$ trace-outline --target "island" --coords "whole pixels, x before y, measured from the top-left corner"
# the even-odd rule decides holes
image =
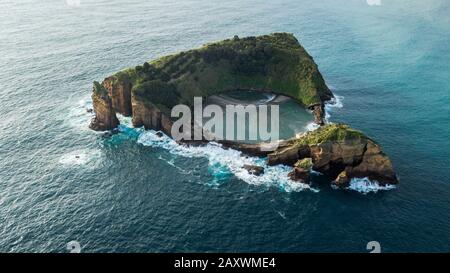
[[[362,133],[344,124],[326,124],[324,105],[334,97],[324,80],[313,59],[300,44],[293,34],[285,33],[276,33],[256,37],[234,38],[205,45],[199,48],[162,57],[135,67],[126,69],[104,79],[102,83],[94,82],[92,97],[95,115],[89,127],[98,131],[112,130],[120,124],[116,113],[132,117],[133,126],[161,131],[170,136],[173,122],[169,112],[175,105],[184,104],[193,107],[193,97],[207,97],[224,92],[237,90],[270,92],[290,97],[306,108],[311,110],[314,116],[314,122],[320,125],[318,129],[288,140],[282,140],[276,151],[267,151],[261,148],[264,143],[248,144],[229,141],[220,141],[226,147],[236,149],[251,155],[267,157],[269,165],[282,164],[292,166],[294,170],[288,175],[294,180],[308,184],[311,169],[329,176],[335,185],[342,187],[347,186],[351,179],[367,177],[382,184],[396,184],[398,180],[390,160],[382,151],[377,143]],[[250,173],[257,175],[252,166],[246,166]]]

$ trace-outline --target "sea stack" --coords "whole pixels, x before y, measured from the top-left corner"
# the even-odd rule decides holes
[[[92,97],[95,116],[91,121],[90,128],[97,131],[103,131],[110,130],[116,128],[119,124],[119,120],[117,119],[116,112],[113,107],[113,104],[111,98],[108,94],[107,90],[98,82],[94,82]]]

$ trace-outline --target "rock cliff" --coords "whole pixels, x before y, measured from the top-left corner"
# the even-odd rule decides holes
[[[110,96],[108,94],[107,90],[102,85],[95,81],[92,94],[93,105],[95,114],[96,115],[92,121],[91,120],[90,128],[97,131],[102,131],[109,130],[115,128],[119,125],[119,120],[117,119],[116,112],[113,106],[113,103]]]
[[[132,116],[131,94],[131,90],[132,86],[131,82],[125,80],[123,81],[118,81],[113,77],[108,77],[103,81],[103,85],[108,92],[109,97],[111,98],[113,107],[115,111],[125,116]]]
[[[137,98],[137,95],[133,94],[131,99],[132,111],[132,122],[135,127],[139,127],[144,126],[145,129],[150,129],[163,131],[167,135],[171,136],[172,121],[166,113],[161,111],[158,107],[153,104],[144,101]]]

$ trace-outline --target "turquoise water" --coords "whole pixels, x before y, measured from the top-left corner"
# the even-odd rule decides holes
[[[379,241],[383,252],[449,251],[450,235],[450,86],[450,4],[446,0],[423,1],[381,0],[381,6],[369,6],[365,0],[319,1],[155,1],[81,0],[79,6],[67,5],[65,1],[4,1],[0,2],[0,155],[0,251],[66,252],[66,244],[73,240],[79,241],[84,252],[250,251],[313,252],[366,252],[367,241]],[[264,165],[264,160],[243,157],[238,153],[215,146],[187,149],[176,145],[167,139],[155,139],[154,134],[129,127],[126,119],[120,133],[109,139],[86,128],[91,117],[86,111],[93,80],[100,80],[122,68],[135,65],[162,55],[199,46],[203,43],[230,37],[263,34],[277,31],[292,32],[315,59],[328,84],[341,99],[343,107],[329,108],[330,120],[345,122],[365,132],[379,142],[392,159],[402,183],[396,188],[363,194],[368,188],[355,185],[354,190],[333,190],[324,176],[315,176],[312,188],[302,187],[285,179],[288,168],[272,167],[259,180],[245,174],[241,168],[243,162]]]
[[[292,138],[299,134],[305,133],[315,127],[312,112],[306,109],[294,100],[284,96],[278,96],[274,93],[251,91],[241,91],[233,91],[209,97],[205,100],[206,105],[217,105],[221,107],[222,111],[222,131],[219,130],[218,135],[224,138],[228,138],[227,132],[227,128],[233,128],[234,136],[231,140],[235,140],[246,143],[259,143],[263,141],[270,141],[270,137],[275,140]],[[249,114],[245,114],[245,120],[239,120],[239,118],[234,118],[233,123],[227,126],[227,114],[226,105],[241,105],[245,107],[249,105],[255,105],[256,123],[250,122]],[[268,127],[269,139],[261,138],[260,130],[264,130],[259,127],[263,124],[261,114],[263,105],[267,107],[267,113],[266,124],[270,127],[272,118],[278,122],[278,130]],[[245,134],[242,139],[238,139],[239,124],[241,125]],[[204,117],[203,122],[205,123],[213,119],[209,117]],[[278,107],[278,116],[272,115],[275,112],[274,107]],[[213,130],[211,134],[217,134]],[[259,125],[258,121],[262,122]]]

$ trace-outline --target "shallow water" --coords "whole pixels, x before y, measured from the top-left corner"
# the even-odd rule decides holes
[[[222,131],[217,132],[223,139],[228,137],[225,132],[229,132],[228,128],[234,132],[234,136],[230,140],[246,143],[258,143],[264,141],[275,141],[292,138],[307,131],[314,126],[312,113],[294,100],[287,97],[271,93],[239,90],[212,96],[206,99],[205,106],[210,105],[217,105],[221,107],[222,111]],[[230,125],[227,124],[227,113],[226,106],[234,106],[241,105],[245,107],[249,105],[255,106],[255,118],[257,122],[249,122],[250,118],[248,113],[245,116],[245,120],[241,121],[236,116]],[[258,130],[264,130],[259,126],[268,126],[266,131],[271,138],[269,139],[262,138]],[[240,124],[243,128],[243,132],[245,132],[243,139],[238,139],[238,128]],[[267,113],[266,120],[262,119],[264,113],[261,109],[262,106],[267,106]],[[279,128],[271,128],[272,118],[279,124]],[[275,110],[271,107],[278,107],[278,115],[274,114]],[[204,124],[213,118],[203,118]]]
[[[382,251],[448,251],[450,243],[450,161],[450,106],[449,74],[450,4],[444,0],[418,1],[382,0],[381,6],[369,6],[365,0],[319,1],[155,1],[81,0],[79,6],[67,5],[65,1],[21,1],[3,0],[0,5],[0,117],[0,251],[65,252],[68,241],[78,240],[84,252],[137,252],[200,251],[365,252],[367,241],[380,241]],[[377,140],[392,159],[402,182],[396,189],[366,193],[331,189],[325,177],[317,176],[312,189],[293,188],[282,173],[288,170],[274,168],[260,181],[247,176],[239,170],[243,162],[265,163],[214,147],[190,151],[153,138],[151,132],[144,133],[128,126],[126,118],[120,132],[109,139],[87,128],[91,116],[86,112],[93,80],[99,80],[121,69],[167,54],[199,46],[204,43],[231,37],[263,34],[277,31],[293,32],[314,58],[333,92],[342,97],[342,106],[329,109],[330,121],[348,123]],[[361,191],[361,180],[354,187]]]

